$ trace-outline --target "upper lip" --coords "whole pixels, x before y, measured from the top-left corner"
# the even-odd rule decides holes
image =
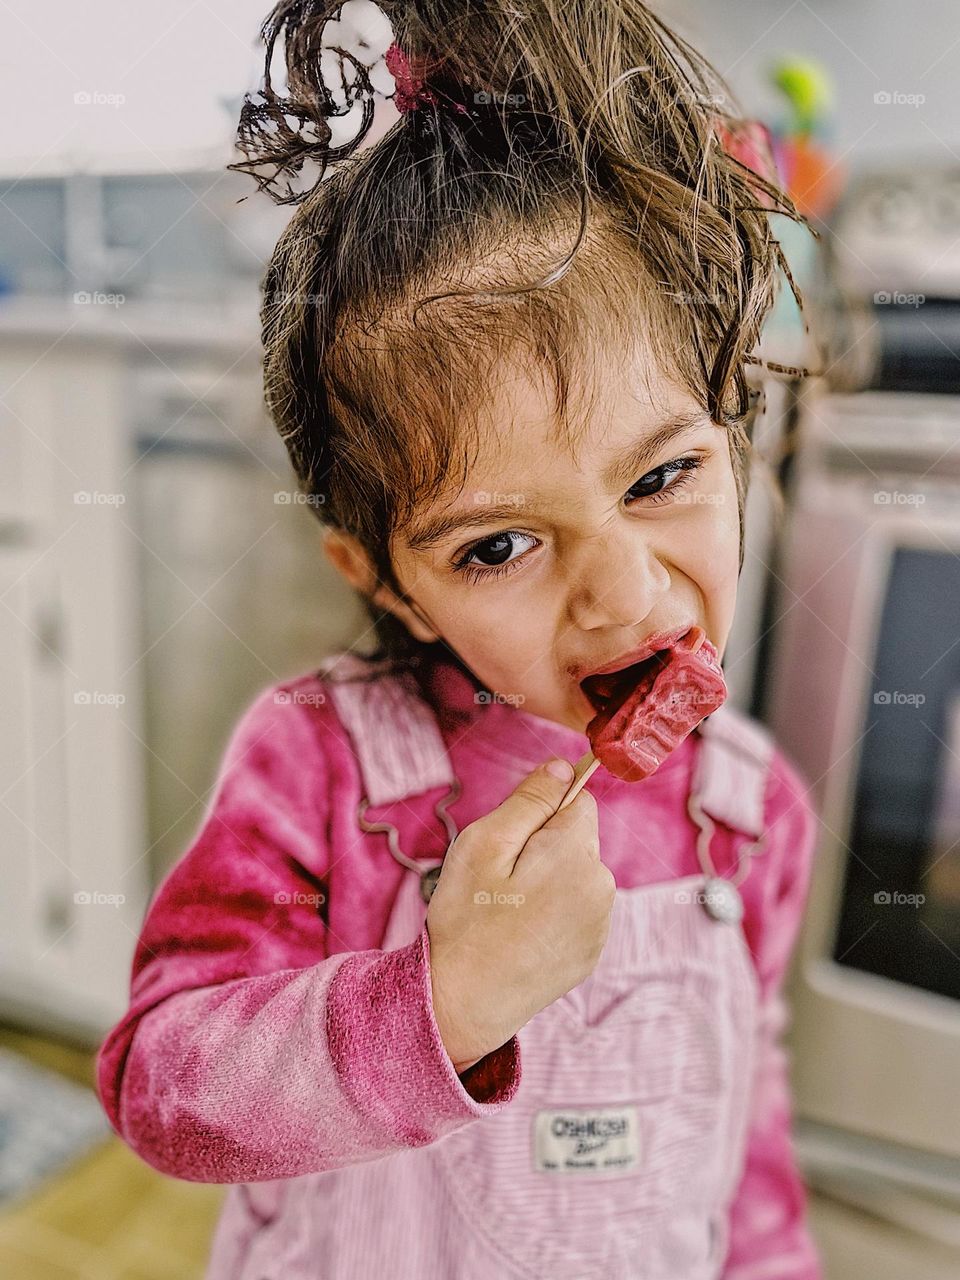
[[[576,665],[572,669],[575,678],[579,683],[590,676],[603,675],[619,671],[642,661],[657,652],[671,647],[696,624],[688,623],[670,631],[651,634],[639,645],[602,665]]]

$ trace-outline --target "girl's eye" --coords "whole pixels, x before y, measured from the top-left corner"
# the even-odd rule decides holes
[[[514,531],[503,531],[471,546],[454,564],[455,570],[463,573],[468,580],[472,581],[491,576],[500,576],[511,571],[519,557],[510,557],[515,547],[513,539],[523,539],[534,545],[537,540],[530,535]]]
[[[672,460],[647,473],[629,489],[627,497],[646,498],[655,503],[667,501],[670,494],[690,483],[696,471],[702,464],[702,458],[689,456]]]
[[[523,552],[539,541],[531,535],[515,531],[503,531],[484,539],[466,550],[454,563],[453,567],[469,581],[504,576],[520,566],[524,558]],[[669,500],[671,494],[692,481],[694,474],[702,465],[703,459],[694,455],[672,460],[647,473],[628,490],[628,498],[645,499],[652,503],[661,503]],[[515,539],[525,540],[528,545],[515,555],[516,546]]]

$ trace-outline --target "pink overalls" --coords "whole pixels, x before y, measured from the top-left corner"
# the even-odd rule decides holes
[[[224,1279],[216,1257],[235,1247],[234,1234],[253,1211],[261,1225],[234,1280],[281,1280],[291,1274],[345,1280],[489,1280],[493,1277],[563,1280],[708,1280],[720,1276],[728,1245],[728,1208],[743,1171],[758,1004],[758,977],[740,925],[739,883],[763,848],[763,794],[772,745],[760,727],[722,708],[702,724],[690,814],[701,829],[698,852],[704,873],[617,892],[607,945],[589,979],[537,1015],[518,1033],[523,1075],[515,1096],[499,1113],[477,1119],[429,1145],[320,1174],[232,1188],[218,1231],[208,1276]],[[412,942],[423,928],[429,893],[455,828],[445,809],[459,791],[439,728],[426,751],[422,729],[433,717],[428,705],[390,677],[366,685],[345,679],[365,664],[345,654],[329,661],[327,678],[339,718],[351,736],[367,790],[358,820],[363,830],[387,834],[390,851],[407,869],[380,944],[385,952]],[[437,856],[414,861],[400,848],[394,822],[406,799],[443,783],[451,789],[438,805]],[[715,877],[711,855],[714,818],[729,828],[722,838],[735,842],[740,868],[732,880]],[[389,740],[415,719],[421,731],[406,753]]]

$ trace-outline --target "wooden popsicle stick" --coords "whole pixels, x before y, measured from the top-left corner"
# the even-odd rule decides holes
[[[595,758],[592,751],[588,750],[578,761],[574,767],[575,771],[573,780],[568,791],[564,796],[558,808],[558,812],[571,803],[600,764],[600,761]]]

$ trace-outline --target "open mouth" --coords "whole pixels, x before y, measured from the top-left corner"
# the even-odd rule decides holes
[[[648,657],[619,671],[585,677],[580,683],[580,687],[596,712],[610,714],[632,693],[643,685],[651,688],[660,671],[669,663],[671,650],[667,648],[657,651]]]

